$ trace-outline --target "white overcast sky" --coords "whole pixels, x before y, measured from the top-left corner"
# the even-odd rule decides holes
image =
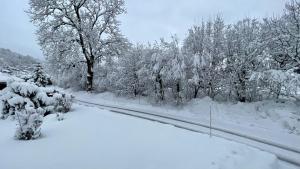
[[[126,4],[127,14],[120,17],[122,23],[121,25],[121,29],[124,35],[129,38],[129,40],[135,43],[138,42],[145,43],[149,41],[152,42],[162,37],[168,37],[175,33],[182,40],[186,34],[188,28],[195,24],[199,24],[203,19],[206,20],[212,18],[218,14],[222,15],[226,23],[231,23],[243,18],[248,17],[262,18],[268,16],[277,15],[283,12],[285,0],[125,0]],[[42,53],[36,41],[35,31],[35,27],[30,23],[27,14],[23,11],[28,8],[28,0],[1,0],[0,9],[0,48],[7,48],[19,53],[36,57],[42,57]]]

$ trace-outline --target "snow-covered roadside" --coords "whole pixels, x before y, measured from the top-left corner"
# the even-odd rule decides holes
[[[144,99],[133,99],[118,97],[110,93],[93,94],[85,92],[74,92],[73,95],[80,99],[96,103],[114,105],[118,105],[124,107],[133,108],[138,110],[150,112],[158,114],[167,114],[175,117],[205,124],[209,124],[209,117],[210,107],[212,107],[212,122],[215,127],[222,128],[248,135],[261,138],[280,144],[300,149],[300,137],[299,133],[300,129],[300,110],[298,106],[291,102],[281,103],[276,103],[271,101],[267,101],[252,103],[240,103],[236,104],[228,103],[217,103],[212,101],[208,98],[200,99],[196,99],[184,106],[180,108],[168,105],[159,106],[150,104],[149,102]]]
[[[73,111],[66,115],[65,121],[57,121],[54,115],[47,116],[42,127],[43,138],[31,141],[18,141],[13,139],[14,122],[8,120],[4,121],[0,121],[0,160],[0,168],[7,169],[17,169],[21,168],[26,169],[36,168],[51,169],[67,169],[65,168],[80,169],[84,168],[91,169],[96,169],[100,168],[111,169],[186,169],[206,168],[207,169],[252,169],[256,168],[263,169],[273,169],[280,168],[278,161],[274,155],[240,144],[219,138],[209,136],[180,129],[167,125],[116,114],[93,107],[80,106],[75,103]]]

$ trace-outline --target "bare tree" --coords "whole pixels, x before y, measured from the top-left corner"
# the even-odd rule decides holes
[[[32,20],[38,27],[37,36],[38,34],[39,41],[47,58],[58,57],[54,55],[60,55],[66,61],[75,59],[68,59],[76,57],[79,63],[85,62],[87,74],[86,77],[86,90],[90,91],[93,89],[94,65],[96,61],[100,62],[113,52],[118,52],[114,49],[118,43],[122,42],[122,37],[118,28],[119,24],[117,20],[117,16],[125,12],[123,0],[53,0],[49,1],[41,0],[29,0],[30,8],[28,12]],[[57,52],[53,52],[54,49]]]

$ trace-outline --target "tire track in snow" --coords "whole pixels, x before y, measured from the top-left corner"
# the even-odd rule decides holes
[[[261,138],[250,136],[240,133],[235,132],[225,129],[217,127],[211,126],[212,134],[214,136],[225,138],[225,139],[242,143],[276,155],[279,160],[295,165],[300,167],[300,150],[296,148],[280,144]],[[78,103],[82,103],[82,104],[95,106],[110,110],[112,112],[125,115],[143,119],[157,122],[174,126],[175,127],[195,132],[209,134],[210,126],[208,125],[190,121],[168,116],[146,112],[122,107],[93,103],[82,100],[75,99]]]

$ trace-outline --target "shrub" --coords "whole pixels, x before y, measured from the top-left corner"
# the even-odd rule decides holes
[[[70,111],[72,103],[72,96],[56,89],[47,87],[40,87],[33,83],[29,82],[13,82],[9,84],[7,88],[0,92],[0,118],[5,119],[11,117],[17,121],[18,127],[15,135],[17,139],[27,140],[36,138],[40,136],[40,127],[43,121],[43,117],[49,114],[57,112],[65,113]]]
[[[22,140],[29,140],[38,138],[41,134],[41,127],[43,120],[43,116],[41,115],[44,111],[44,110],[40,108],[36,109],[32,108],[26,108],[25,110],[16,112],[16,118],[18,126],[15,134],[15,138]]]
[[[5,119],[9,116],[14,116],[17,111],[21,111],[26,109],[26,107],[33,107],[34,109],[41,108],[44,110],[42,115],[45,116],[52,113],[57,112],[61,112],[65,113],[69,111],[71,107],[72,103],[72,96],[53,88],[49,88],[39,87],[33,83],[25,82],[13,82],[3,91],[2,91],[0,95],[0,99],[2,106],[2,110],[0,110],[1,118]]]

